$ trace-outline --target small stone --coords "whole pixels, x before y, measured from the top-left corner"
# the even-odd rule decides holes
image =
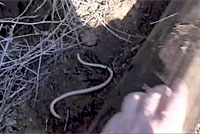
[[[29,118],[29,122],[32,122],[33,121],[32,118]]]
[[[81,35],[80,33],[80,37],[83,42],[84,43],[88,46],[92,46],[96,45],[97,41],[97,37],[94,31],[90,30],[88,30],[84,31]]]

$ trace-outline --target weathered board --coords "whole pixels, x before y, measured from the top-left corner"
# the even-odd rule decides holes
[[[188,113],[185,123],[184,128],[184,132],[193,132],[198,119],[200,119],[200,52],[200,1],[196,0],[192,0],[188,1],[172,1],[168,6],[160,19],[168,17],[164,21],[158,22],[148,38],[144,43],[142,49],[138,53],[132,60],[132,67],[121,80],[116,89],[110,94],[110,98],[102,111],[105,113],[110,109],[114,110],[112,106],[116,106],[120,107],[120,103],[125,95],[129,94],[128,93],[141,90],[145,83],[149,86],[154,86],[158,84],[164,83],[170,86],[175,78],[182,78],[187,84],[189,88],[189,92]],[[104,124],[109,118],[104,117],[100,122]],[[116,112],[120,109],[115,109]]]

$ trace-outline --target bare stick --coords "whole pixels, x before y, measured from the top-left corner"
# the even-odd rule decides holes
[[[152,25],[166,20],[173,17],[179,13],[175,13],[173,14],[168,16],[157,21],[151,22],[150,24]]]

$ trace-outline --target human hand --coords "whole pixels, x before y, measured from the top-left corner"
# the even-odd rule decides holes
[[[115,114],[108,122],[103,129],[102,133],[183,133],[183,126],[186,114],[187,104],[188,89],[185,83],[177,80],[172,86],[172,89],[164,85],[155,86],[154,88],[145,90],[147,93],[138,92],[132,93],[126,96],[122,104],[121,111]]]

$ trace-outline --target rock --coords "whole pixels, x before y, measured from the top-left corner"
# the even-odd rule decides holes
[[[97,37],[94,31],[90,30],[88,30],[84,31],[81,35],[80,33],[80,37],[83,42],[84,43],[88,46],[92,46],[96,45],[98,37],[97,39]]]

